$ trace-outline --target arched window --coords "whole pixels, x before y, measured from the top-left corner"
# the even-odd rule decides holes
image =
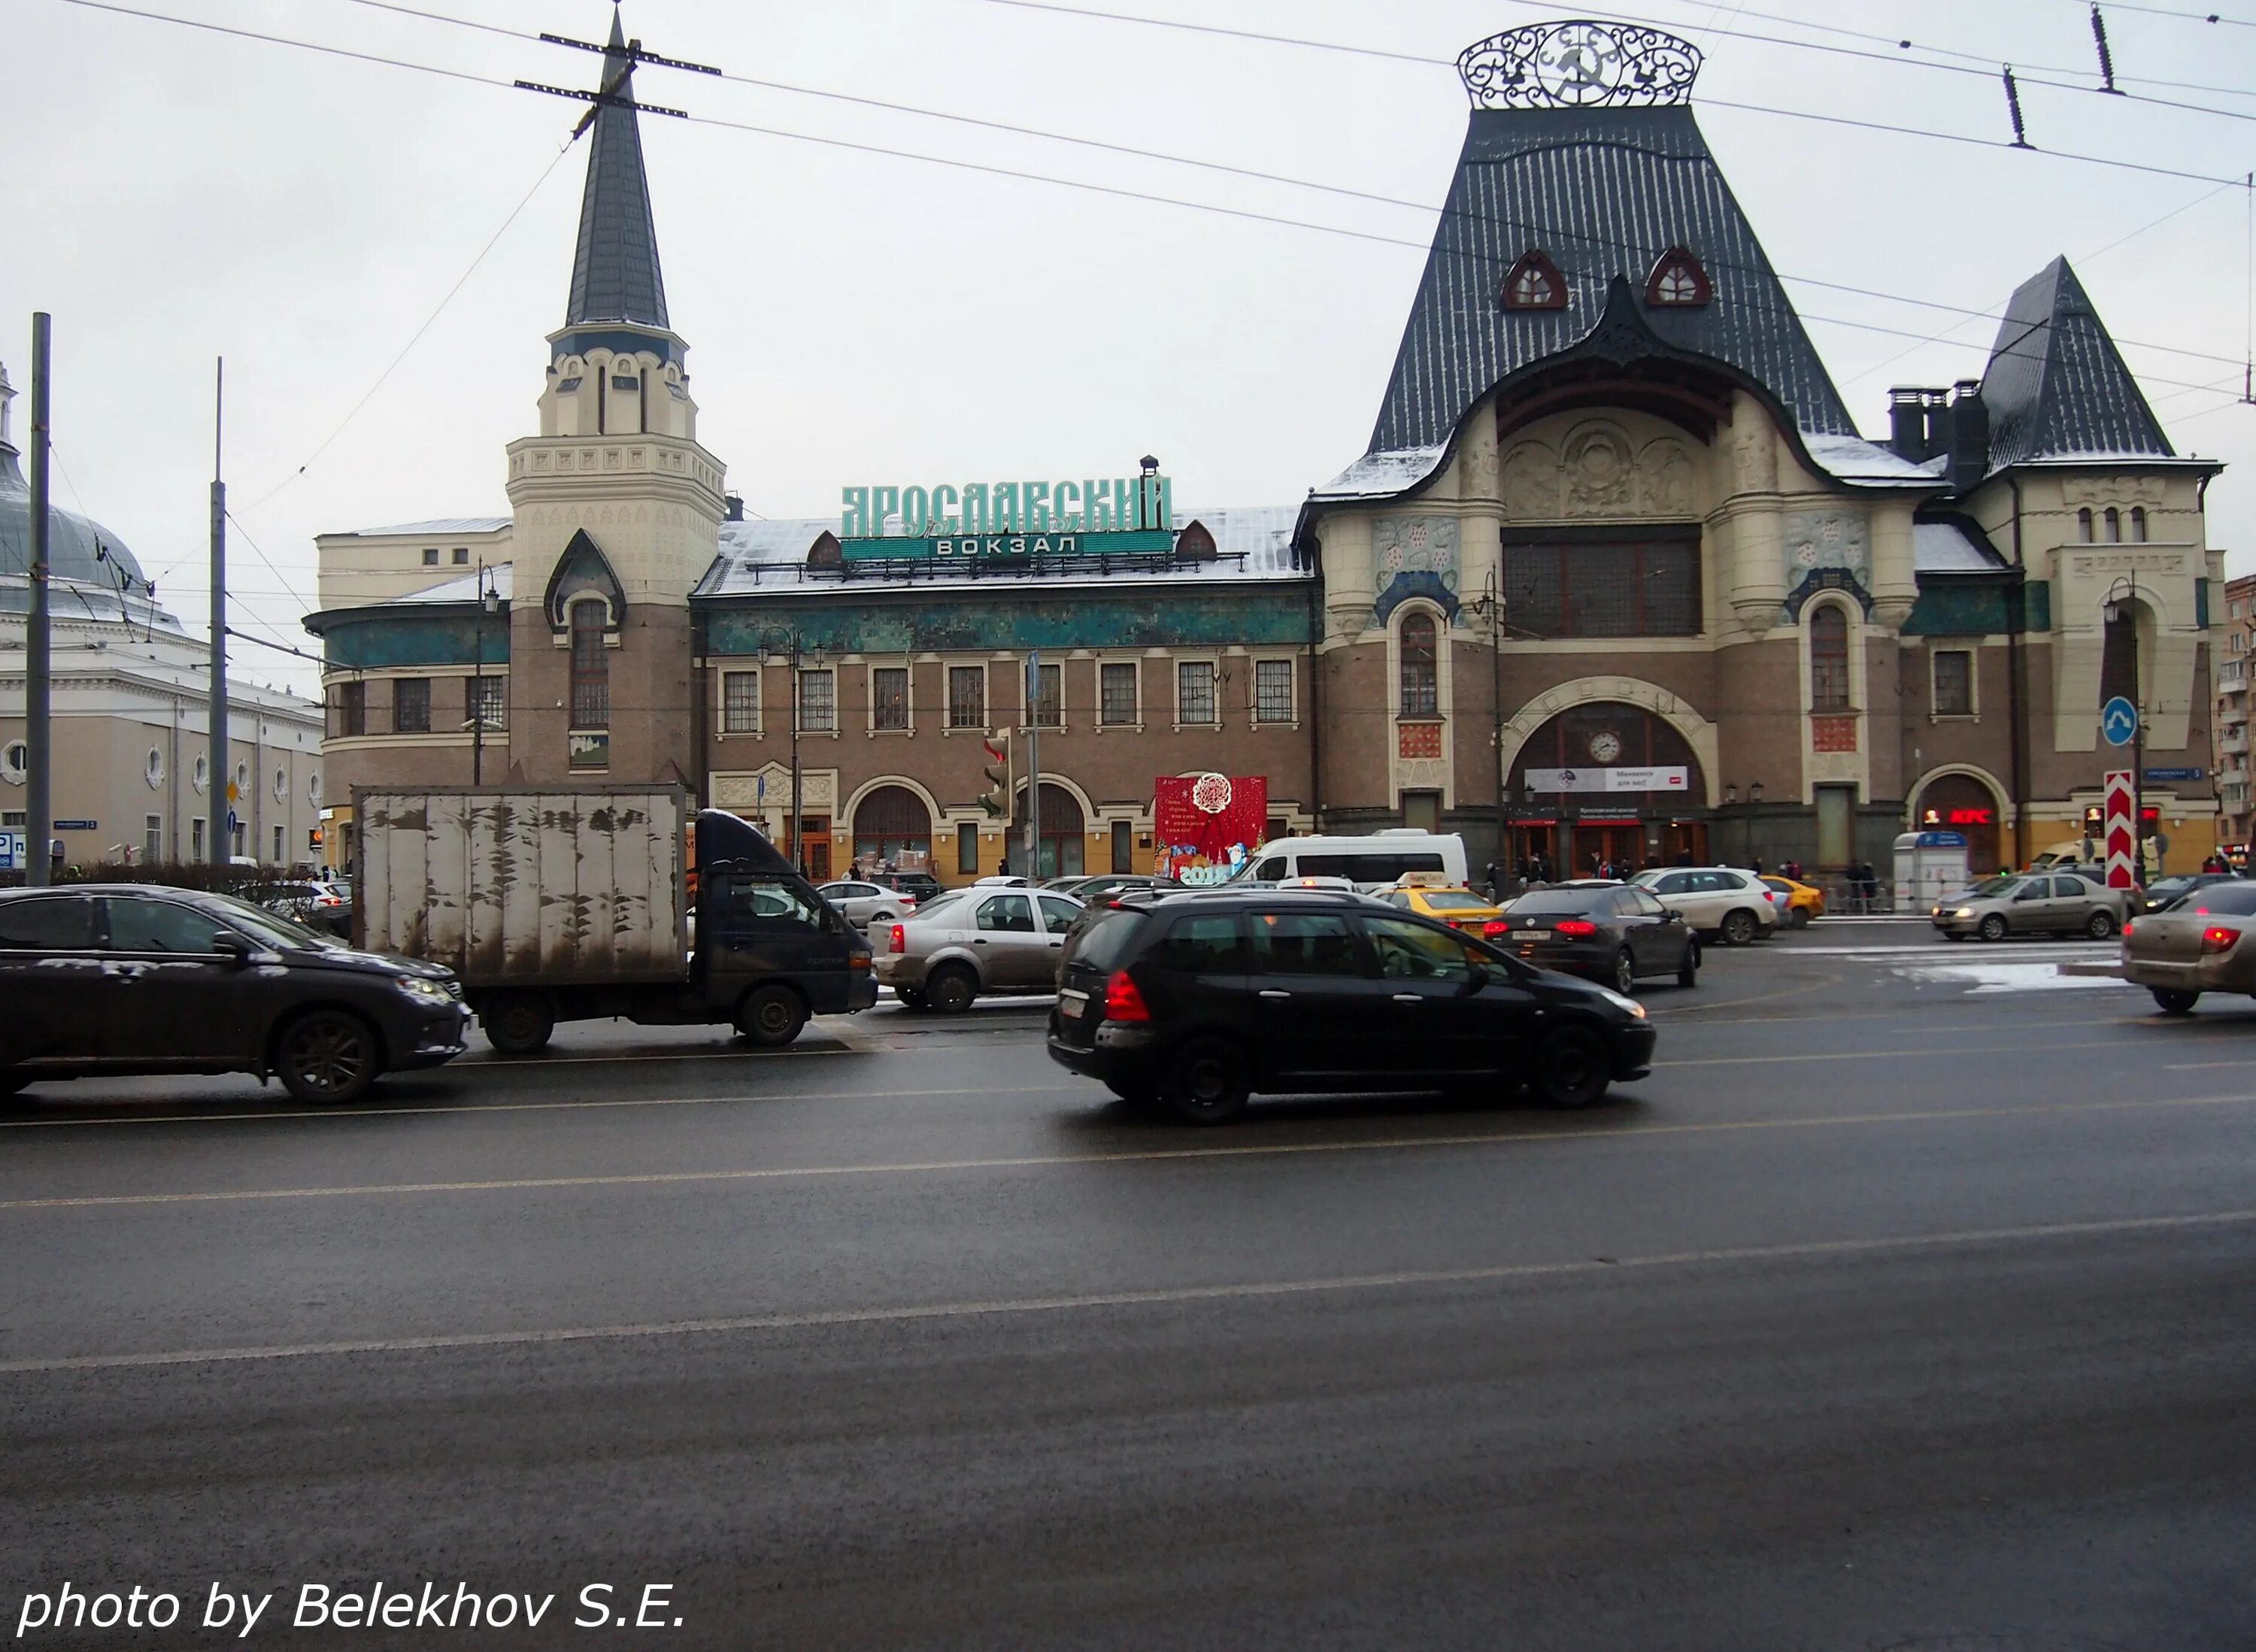
[[[1436,624],[1432,615],[1419,610],[1406,615],[1399,630],[1399,713],[1406,717],[1429,717],[1438,715],[1438,662]]]
[[[2088,543],[2093,542],[2095,523],[2094,513],[2088,506],[2077,512],[2077,538],[2080,542]]]
[[[1567,301],[1566,282],[1557,266],[1540,251],[1529,251],[1507,272],[1501,292],[1501,302],[1505,310],[1540,310],[1564,308]]]
[[[1682,247],[1669,248],[1656,262],[1648,276],[1646,296],[1649,307],[1704,307],[1712,298],[1712,286],[1696,257]]]
[[[917,794],[900,785],[886,784],[872,788],[856,807],[852,827],[855,856],[868,867],[881,862],[899,863],[905,854],[918,857],[928,867],[932,851],[932,817],[927,804]]]
[[[1846,613],[1837,604],[1827,603],[1813,610],[1809,623],[1812,695],[1812,710],[1821,713],[1843,713],[1851,709],[1848,646],[1848,622]]]
[[[574,601],[569,607],[571,727],[576,730],[608,729],[610,707],[609,695],[608,654],[605,646],[606,605],[601,599],[589,597]]]
[[[2144,507],[2133,507],[2130,513],[2132,540],[2135,542],[2146,542],[2148,537],[2147,517]]]
[[[1033,869],[1014,868],[1043,878],[1082,874],[1085,869],[1086,819],[1077,798],[1064,787],[1045,781],[1040,787],[1037,865]],[[1012,859],[1017,860],[1024,839],[1026,799],[1023,787],[1018,796],[1013,832],[1009,840]]]
[[[2117,508],[2108,507],[2104,513],[2105,541],[2111,543],[2120,543],[2122,526],[2120,512]]]

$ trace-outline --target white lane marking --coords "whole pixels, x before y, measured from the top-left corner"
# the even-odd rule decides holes
[[[1673,1059],[1660,1064],[1667,1069],[1745,1064],[1769,1064],[1845,1060],[1963,1058],[1990,1056],[2022,1056],[2027,1053],[2027,1046],[2019,1044],[1989,1048],[1955,1048],[1945,1051],[1915,1048],[1859,1051],[1821,1050],[1780,1055]],[[2099,1048],[2119,1049],[2133,1055],[2142,1054],[2138,1046],[2123,1040],[2048,1043],[2045,1052]]]
[[[161,1352],[35,1358],[0,1361],[0,1374],[25,1374],[402,1352],[415,1352],[903,1323],[1428,1288],[1620,1272],[1877,1255],[1963,1246],[2231,1227],[2256,1222],[2256,1208],[2173,1216],[2119,1218],[1664,1253],[1646,1255],[1129,1290],[1112,1292],[723,1317],[673,1321]]]
[[[2164,1064],[2164,1070],[2187,1070],[2223,1068],[2244,1068],[2256,1063],[2256,1058],[2244,1057],[2231,1060],[2168,1063]]]
[[[75,1118],[40,1118],[0,1120],[0,1129],[42,1129],[132,1125],[179,1125],[218,1122],[316,1119],[340,1123],[359,1119],[412,1115],[504,1113],[534,1111],[588,1111],[625,1108],[718,1105],[725,1104],[833,1099],[836,1091],[746,1092],[723,1095],[507,1103],[462,1102],[408,1106],[216,1113],[187,1112]],[[871,1091],[857,1099],[902,1099],[972,1095],[1082,1093],[1082,1087],[1069,1083],[1033,1086],[988,1085],[930,1090]]]
[[[1792,946],[1779,949],[1780,956],[1801,957],[1871,957],[1892,960],[1921,959],[1960,959],[1970,952],[2011,957],[2050,957],[2062,956],[2117,956],[2118,942],[2028,942],[2009,941],[1997,943],[1978,942],[1887,946],[1815,947]]]
[[[1800,1129],[2256,1104],[2256,1095],[2233,1095],[1945,1109],[1808,1118],[1557,1129],[1519,1133],[1486,1132],[1312,1141],[947,1160],[415,1183],[36,1197],[0,1200],[0,1211],[229,1203],[595,1188],[748,1183],[1262,1157],[1369,1151],[1405,1151],[1466,1146],[1537,1145],[1556,1141]]]

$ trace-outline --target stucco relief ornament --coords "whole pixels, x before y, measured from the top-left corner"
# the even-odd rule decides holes
[[[1580,20],[1527,25],[1502,32],[1467,48],[1457,60],[1460,74],[1475,109],[1636,107],[1685,103],[1701,64],[1701,53],[1688,42],[1659,30],[1636,25]]]

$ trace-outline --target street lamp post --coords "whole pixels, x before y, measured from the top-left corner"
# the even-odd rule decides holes
[[[802,854],[800,736],[801,732],[800,675],[803,657],[800,641],[794,631],[763,632],[759,646],[759,659],[764,668],[779,654],[789,667],[790,736],[790,790],[786,804],[785,848],[786,857],[803,875],[807,875]],[[824,656],[818,648],[809,655],[819,667]],[[835,724],[835,704],[834,698],[833,713]]]
[[[499,597],[491,578],[491,570],[481,561],[477,563],[476,582],[478,611],[476,620],[474,654],[474,674],[471,682],[472,702],[469,707],[469,720],[473,735],[473,781],[476,786],[483,785],[483,754],[485,731],[489,724],[483,670],[483,647],[487,620],[499,611]]]
[[[1505,719],[1501,646],[1506,611],[1498,581],[1498,570],[1491,569],[1483,595],[1467,606],[1484,618],[1489,627],[1492,658],[1492,745],[1496,765],[1495,820],[1496,863],[1501,867],[1509,864],[1508,773],[1504,756],[1503,737]]]

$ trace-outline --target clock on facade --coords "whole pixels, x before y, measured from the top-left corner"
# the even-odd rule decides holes
[[[1602,764],[1611,764],[1621,756],[1622,745],[1619,737],[1612,731],[1601,731],[1593,735],[1589,743],[1589,752],[1593,761]]]

